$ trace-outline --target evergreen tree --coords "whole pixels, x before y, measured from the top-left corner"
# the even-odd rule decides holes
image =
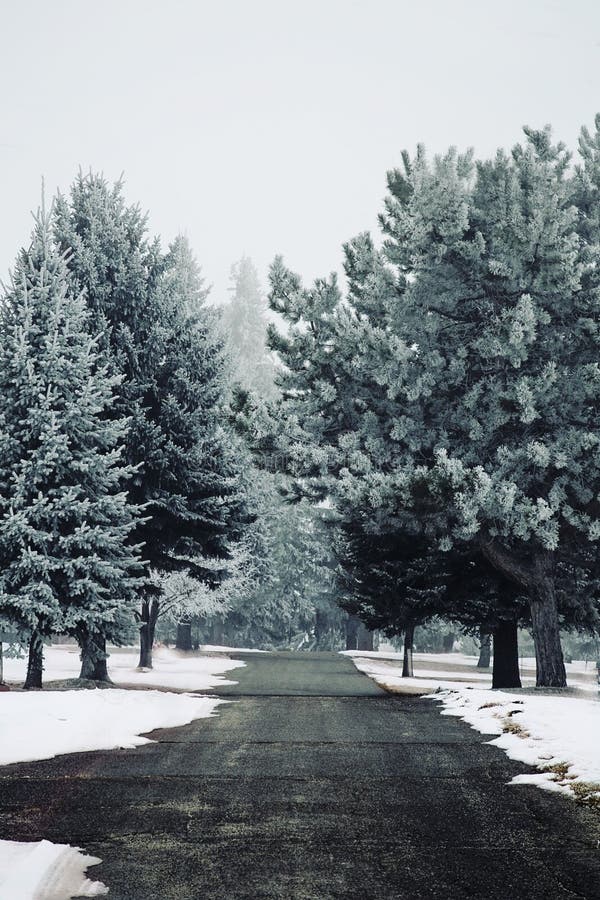
[[[388,178],[390,192],[382,222],[386,242],[380,253],[366,234],[346,246],[347,296],[343,303],[335,278],[317,281],[310,291],[277,260],[271,271],[271,305],[287,319],[289,331],[270,338],[287,366],[282,379],[288,416],[270,443],[288,456],[287,470],[296,473],[298,492],[327,493],[362,516],[366,529],[376,534],[419,527],[446,553],[458,542],[472,542],[505,577],[528,595],[536,648],[538,684],[556,686],[566,683],[558,629],[557,572],[576,565],[583,582],[594,582],[594,550],[599,531],[596,506],[600,472],[597,463],[598,331],[598,246],[593,201],[598,182],[598,138],[583,137],[584,163],[574,180],[568,176],[568,154],[544,132],[527,131],[527,144],[474,168],[471,156],[451,152],[429,164],[422,149]],[[594,619],[593,604],[577,593],[583,619]]]
[[[123,441],[127,424],[121,417],[107,417],[121,379],[109,372],[88,329],[89,323],[84,298],[71,290],[65,258],[54,245],[49,218],[43,210],[37,218],[30,248],[21,252],[1,309],[0,384],[3,400],[0,422],[0,604],[1,614],[31,633],[26,687],[41,687],[43,638],[57,632],[72,634],[85,646],[99,632],[118,642],[126,635],[133,617],[132,605],[140,574],[138,547],[129,540],[140,513],[129,501],[125,490],[134,470],[123,461]]]
[[[224,334],[232,355],[233,368],[235,376],[242,386],[264,400],[271,400],[276,396],[275,381],[275,368],[266,344],[268,305],[261,288],[257,271],[251,260],[244,256],[231,269],[231,299],[224,309],[222,318]]]
[[[192,251],[186,235],[178,235],[170,246],[166,258],[166,265],[162,280],[162,289],[179,303],[185,315],[190,319],[197,322],[204,322],[209,316],[207,305],[207,299],[211,290],[206,285],[199,266]]]
[[[203,290],[195,264],[181,241],[163,258],[157,243],[148,241],[145,220],[137,207],[126,207],[120,182],[111,188],[102,177],[91,174],[77,178],[68,201],[63,198],[56,207],[55,227],[61,246],[70,252],[69,267],[73,283],[85,291],[91,311],[107,325],[106,351],[113,367],[124,376],[120,408],[131,418],[127,438],[127,460],[140,468],[131,488],[134,501],[144,507],[145,519],[137,528],[132,540],[142,543],[149,576],[150,569],[165,573],[183,571],[210,584],[216,584],[220,576],[203,559],[228,558],[231,543],[239,539],[248,518],[245,499],[240,489],[239,466],[227,429],[223,407],[226,375],[222,348],[210,325],[199,315],[190,320],[189,305],[201,306]],[[150,667],[154,632],[159,611],[160,586],[148,576],[142,599],[140,615],[141,666]]]
[[[341,648],[344,617],[338,606],[334,571],[335,565],[329,509],[316,507],[302,499],[286,472],[287,455],[282,445],[272,440],[275,423],[283,421],[274,412],[278,403],[267,403],[239,388],[233,394],[232,415],[238,431],[254,454],[255,467],[251,476],[258,499],[256,527],[260,532],[260,544],[263,560],[255,590],[241,597],[228,616],[226,628],[242,630],[246,644],[250,641],[257,646],[297,646],[300,642],[315,649]]]
[[[394,323],[395,336],[414,349],[408,362],[389,362],[386,379],[402,410],[411,445],[399,435],[396,467],[403,480],[403,498],[425,492],[451,541],[464,538],[475,541],[493,565],[528,593],[536,647],[538,685],[562,686],[565,682],[556,594],[556,566],[577,551],[577,545],[596,539],[593,488],[600,475],[589,436],[597,418],[597,338],[588,325],[597,313],[597,289],[583,279],[597,251],[579,239],[577,214],[567,173],[568,155],[562,145],[553,146],[549,132],[526,131],[527,144],[479,165],[473,174],[471,160],[451,152],[429,166],[423,152],[389,180],[391,194],[383,222],[387,238],[386,255],[403,275]]]

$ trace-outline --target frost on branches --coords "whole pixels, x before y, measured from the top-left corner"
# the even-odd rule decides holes
[[[71,290],[65,260],[52,239],[49,216],[43,210],[37,218],[30,248],[21,252],[1,310],[0,385],[3,401],[0,417],[0,611],[15,627],[31,635],[27,687],[41,687],[43,637],[59,631],[76,637],[82,647],[93,641],[98,629],[117,642],[132,622],[131,608],[140,579],[139,549],[129,541],[140,511],[128,501],[127,487],[134,470],[123,460],[124,419],[105,419],[121,380],[109,371],[98,352],[97,341],[88,334],[88,318],[84,298]]]
[[[594,135],[582,131],[580,164],[571,169],[565,146],[553,143],[550,131],[525,130],[525,143],[480,163],[453,150],[430,161],[422,148],[388,176],[389,193],[380,220],[384,238],[380,251],[366,234],[346,245],[347,294],[343,299],[335,279],[317,281],[310,290],[277,259],[271,270],[271,305],[289,324],[286,334],[271,333],[272,345],[286,365],[285,422],[274,437],[289,456],[288,468],[302,490],[332,497],[347,527],[368,534],[412,534],[445,554],[471,551],[483,557],[526,598],[535,641],[538,685],[563,686],[566,682],[559,632],[561,618],[580,627],[598,627],[596,543],[600,533],[600,439],[598,435],[600,274],[600,225],[597,211],[600,186],[600,117]]]

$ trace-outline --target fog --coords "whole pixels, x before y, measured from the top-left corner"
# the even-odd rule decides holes
[[[42,174],[49,192],[66,189],[80,166],[102,171],[112,180],[125,173],[127,197],[150,211],[150,227],[168,241],[183,229],[188,235],[218,303],[226,296],[230,264],[244,252],[254,258],[262,277],[276,252],[309,278],[340,266],[342,242],[360,230],[374,227],[385,189],[385,171],[399,161],[401,149],[423,141],[434,152],[453,144],[486,154],[519,140],[520,126],[553,123],[557,136],[573,145],[581,123],[591,124],[599,105],[600,7],[591,0],[557,2],[505,0],[495,4],[473,0],[415,2],[336,0],[226,0],[217,4],[195,0],[105,0],[98,4],[80,0],[25,0],[2,4],[0,176],[1,180],[0,269],[3,278],[30,229],[30,209],[38,204]]]

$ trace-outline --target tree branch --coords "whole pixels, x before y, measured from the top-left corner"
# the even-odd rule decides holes
[[[534,577],[533,565],[527,565],[524,561],[507,550],[501,543],[489,537],[481,536],[479,542],[482,553],[491,564],[509,579],[524,588],[529,588]]]

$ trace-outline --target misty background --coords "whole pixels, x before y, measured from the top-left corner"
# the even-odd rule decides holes
[[[519,139],[519,125],[552,123],[558,137],[574,147],[579,128],[600,109],[597,74],[600,49],[600,7],[591,0],[561,2],[505,0],[496,4],[474,0],[399,2],[395,0],[287,0],[226,0],[217,4],[195,0],[105,0],[100,4],[83,0],[26,0],[2,4],[0,177],[1,181],[0,274],[4,279],[20,245],[28,241],[31,225],[30,210],[38,206],[42,174],[49,194],[68,189],[79,167],[103,172],[110,181],[125,174],[127,199],[150,210],[150,230],[161,234],[165,245],[184,230],[219,303],[226,299],[230,265],[244,253],[254,259],[263,283],[269,263],[277,252],[307,278],[328,273],[348,236],[375,225],[385,188],[385,171],[398,163],[402,149],[423,141],[432,153],[454,143],[486,155]]]

